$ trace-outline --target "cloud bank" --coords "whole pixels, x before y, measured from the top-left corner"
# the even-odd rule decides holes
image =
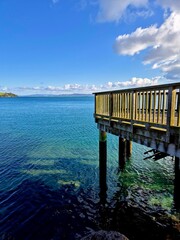
[[[140,78],[134,77],[126,81],[108,82],[104,84],[100,85],[96,85],[92,84],[92,85],[71,84],[66,84],[63,86],[35,86],[31,87],[27,86],[22,87],[10,88],[4,86],[0,86],[0,91],[5,92],[13,92],[21,95],[38,94],[51,94],[55,95],[64,94],[76,94],[74,93],[81,94],[90,94],[94,92],[100,91],[104,91],[120,89],[126,88],[139,87],[146,86],[155,85],[159,83],[160,77],[156,77],[152,79],[146,78]]]

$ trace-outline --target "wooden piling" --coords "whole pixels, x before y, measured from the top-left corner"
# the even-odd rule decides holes
[[[100,129],[99,134],[99,176],[100,194],[100,199],[102,203],[105,203],[106,201],[107,181],[106,183],[107,169],[107,135],[105,131],[101,131]]]
[[[180,208],[180,158],[176,157],[175,158],[175,173],[174,188],[174,204],[175,208],[179,210]]]
[[[119,137],[119,165],[120,169],[123,169],[125,165],[126,159],[126,139],[122,138]]]
[[[126,153],[127,157],[130,157],[132,153],[132,141],[128,140],[126,140]]]

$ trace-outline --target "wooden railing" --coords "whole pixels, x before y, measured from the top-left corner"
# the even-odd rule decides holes
[[[133,122],[146,123],[150,123],[153,125],[157,125],[160,127],[167,128],[171,126],[180,127],[180,82],[178,83],[152,86],[148,87],[112,91],[95,93],[95,117],[101,116],[110,119],[114,119],[128,121],[129,123]]]

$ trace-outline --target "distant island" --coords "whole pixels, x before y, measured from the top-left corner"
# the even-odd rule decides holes
[[[0,98],[3,97],[17,97],[17,95],[16,94],[10,93],[0,92]]]
[[[91,97],[94,95],[90,94],[79,94],[76,93],[72,94],[55,94],[57,95],[53,94],[37,94],[25,95],[20,96],[22,97]]]

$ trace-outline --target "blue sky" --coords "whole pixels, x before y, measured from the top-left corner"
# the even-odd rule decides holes
[[[175,0],[62,0],[0,0],[0,91],[10,91],[22,95],[46,93],[44,94],[79,93],[90,93],[95,91],[156,84],[161,83],[167,83],[180,80],[180,1]]]

